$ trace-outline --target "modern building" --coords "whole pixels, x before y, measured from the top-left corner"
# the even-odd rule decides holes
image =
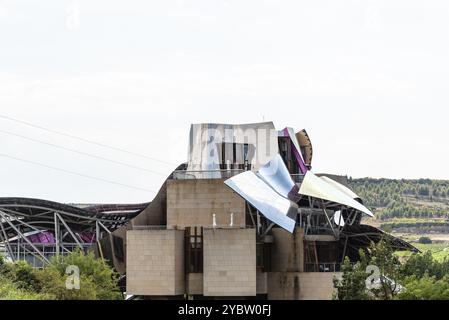
[[[415,250],[412,246],[371,226],[362,224],[363,217],[372,215],[361,199],[349,189],[344,177],[312,173],[313,148],[306,130],[296,132],[291,128],[276,130],[272,122],[241,125],[211,124],[197,124],[191,126],[188,161],[177,168],[168,178],[153,201],[122,227],[104,235],[96,247],[96,254],[108,260],[126,279],[126,294],[149,299],[220,299],[224,298],[259,299],[331,299],[333,292],[333,277],[339,273],[341,264],[346,256],[355,262],[359,256],[359,249],[367,249],[370,243],[385,238],[399,250]]]

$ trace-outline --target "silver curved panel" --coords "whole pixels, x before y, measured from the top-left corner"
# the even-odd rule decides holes
[[[290,174],[283,161],[280,155],[278,153],[270,162],[260,168],[257,174],[260,177],[271,187],[283,197],[288,198],[290,192],[295,188],[295,184],[291,178]]]
[[[225,181],[225,184],[236,192],[263,214],[268,219],[291,233],[293,233],[296,223],[296,217],[298,210],[298,206],[293,202],[283,197],[264,181],[254,173],[250,171],[246,171]]]

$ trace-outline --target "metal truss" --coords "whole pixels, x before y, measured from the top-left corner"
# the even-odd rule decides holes
[[[35,267],[42,267],[50,262],[51,257],[55,256],[64,255],[76,249],[86,251],[105,235],[125,225],[130,220],[146,208],[148,204],[126,205],[94,205],[83,208],[37,199],[15,198],[0,198],[0,250],[13,261],[26,260]],[[46,238],[47,241],[40,241],[41,237]]]

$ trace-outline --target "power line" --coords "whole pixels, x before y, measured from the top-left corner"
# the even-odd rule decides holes
[[[0,114],[0,118],[15,122],[31,127],[46,131],[51,133],[56,134],[74,139],[102,147],[129,154],[139,157],[147,159],[164,164],[172,166],[176,164],[161,160],[128,150],[98,142],[77,136],[69,134],[52,129],[38,125],[25,121],[4,115]]]
[[[47,142],[29,137],[0,129],[0,133],[1,133],[17,137],[34,142],[46,145],[63,150],[68,151],[86,156],[106,161],[135,169],[144,171],[162,176],[166,176],[166,174],[151,170],[141,167],[122,162],[96,155],[81,151],[74,149],[69,148],[48,142]]]
[[[88,175],[68,170],[51,166],[41,163],[12,156],[5,154],[0,153],[0,157],[8,158],[14,160],[43,167],[54,170],[86,178],[103,182],[116,185],[125,187],[141,191],[148,192],[152,192],[154,193],[155,191],[143,188],[125,184],[118,182],[101,178]]]

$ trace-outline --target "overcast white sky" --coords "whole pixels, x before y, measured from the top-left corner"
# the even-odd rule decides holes
[[[350,175],[354,177],[431,178],[449,178],[448,124],[449,78],[449,2],[432,0],[341,1],[208,0],[120,1],[0,0],[0,115],[8,116],[175,163],[186,161],[189,125],[200,122],[243,123],[273,120],[279,129],[288,126],[307,129],[314,145],[314,171]],[[110,158],[160,172],[156,175],[42,145],[0,133],[0,153],[146,189],[156,191],[173,167],[34,129],[0,118],[0,129]],[[42,198],[64,202],[150,202],[155,192],[136,190],[47,169],[0,156],[0,196],[18,196]]]

